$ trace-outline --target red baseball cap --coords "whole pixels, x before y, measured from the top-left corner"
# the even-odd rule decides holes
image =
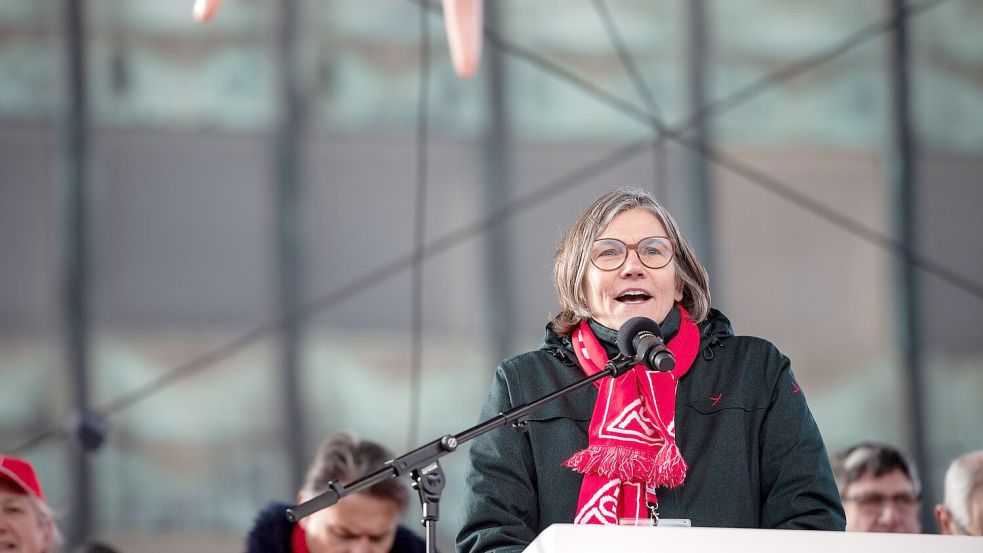
[[[34,496],[43,501],[45,499],[44,494],[36,473],[32,465],[27,461],[16,457],[4,455],[0,455],[0,478],[11,481],[26,493]]]

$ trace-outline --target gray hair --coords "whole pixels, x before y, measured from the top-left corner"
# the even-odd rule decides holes
[[[969,504],[974,493],[983,487],[983,449],[963,455],[952,462],[946,472],[944,483],[944,498],[943,503],[950,511],[958,524],[964,527],[970,523]]]
[[[838,453],[831,460],[835,480],[841,497],[844,495],[848,486],[865,475],[870,475],[877,478],[896,470],[902,471],[912,482],[916,495],[920,496],[921,490],[921,484],[916,468],[900,450],[890,445],[874,442],[861,442]]]
[[[308,471],[302,491],[310,495],[318,495],[327,491],[332,480],[348,483],[380,468],[394,456],[382,445],[366,440],[360,440],[353,432],[343,431],[329,436],[321,445]],[[409,502],[409,492],[401,479],[386,479],[370,487],[363,492],[373,497],[390,500],[396,503],[401,511],[405,510]]]
[[[29,493],[27,497],[34,512],[38,520],[40,526],[50,528],[51,536],[51,546],[48,551],[51,551],[63,544],[63,537],[56,523],[57,513],[44,501]]]
[[[710,307],[710,290],[707,272],[691,245],[682,234],[674,218],[662,204],[650,193],[638,188],[627,187],[616,189],[601,196],[579,216],[562,241],[554,257],[553,281],[561,306],[561,312],[550,321],[554,331],[561,335],[567,335],[582,321],[591,316],[583,289],[584,278],[588,267],[591,245],[617,215],[635,208],[644,209],[656,217],[664,226],[675,251],[674,258],[677,282],[683,285],[683,297],[680,303],[689,313],[691,319],[698,324],[706,318]]]

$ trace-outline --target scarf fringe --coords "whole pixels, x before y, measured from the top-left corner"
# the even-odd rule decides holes
[[[624,482],[645,482],[647,486],[676,488],[683,484],[688,466],[675,443],[665,442],[654,457],[647,451],[619,446],[591,446],[576,453],[562,464],[582,474],[593,474],[609,479],[619,479]]]

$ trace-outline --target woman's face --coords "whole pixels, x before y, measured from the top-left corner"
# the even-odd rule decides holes
[[[589,261],[583,285],[585,298],[592,317],[604,326],[617,330],[625,322],[633,317],[644,316],[662,324],[675,302],[682,300],[682,282],[677,283],[675,258],[667,265],[659,269],[652,269],[643,264],[635,250],[629,250],[624,264],[616,270],[603,271]],[[597,239],[614,238],[631,247],[643,239],[655,236],[667,236],[665,229],[657,217],[644,209],[636,208],[618,214],[599,235]]]

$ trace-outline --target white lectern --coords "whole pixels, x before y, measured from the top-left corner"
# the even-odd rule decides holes
[[[528,553],[633,553],[639,552],[678,553],[855,553],[914,553],[931,552],[954,553],[983,553],[983,537],[809,531],[711,528],[671,528],[556,524],[546,528],[524,551]]]

